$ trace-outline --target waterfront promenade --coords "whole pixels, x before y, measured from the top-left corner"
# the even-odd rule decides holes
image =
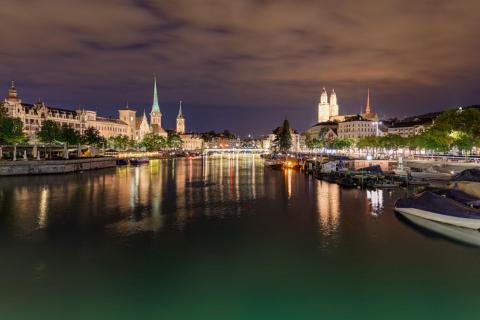
[[[0,161],[0,176],[30,175],[53,174],[60,174],[91,170],[109,168],[116,166],[116,160],[113,158],[101,157],[103,158],[87,158],[67,160],[36,160]]]

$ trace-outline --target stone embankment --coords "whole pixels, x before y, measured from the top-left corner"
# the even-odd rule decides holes
[[[113,158],[88,158],[86,159],[58,160],[30,160],[26,161],[22,160],[14,161],[0,161],[0,176],[30,175],[53,174],[71,173],[74,172],[99,169],[115,167],[117,161]]]

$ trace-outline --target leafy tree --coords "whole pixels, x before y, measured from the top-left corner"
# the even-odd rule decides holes
[[[149,133],[144,136],[144,137],[140,143],[140,145],[144,147],[149,151],[158,151],[166,147],[166,139],[161,136],[155,133]]]
[[[100,134],[98,130],[97,129],[93,127],[88,127],[84,132],[81,138],[82,143],[86,145],[96,146],[97,147],[101,147],[106,141]]]
[[[170,133],[167,138],[166,144],[170,149],[174,149],[175,150],[181,148],[182,144],[182,141],[180,137],[177,133]]]
[[[21,120],[17,118],[0,117],[0,144],[14,144],[23,142],[27,142],[27,138],[23,132],[23,124]]]
[[[291,130],[290,125],[287,119],[285,119],[282,125],[282,126],[276,128],[273,132],[275,135],[274,146],[276,151],[285,152],[286,152],[291,148],[292,144]]]
[[[349,139],[345,138],[346,139],[341,138],[338,138],[334,139],[330,142],[328,144],[329,147],[333,149],[340,150],[349,148],[353,145],[353,141]]]
[[[80,143],[81,139],[81,135],[73,128],[65,124],[61,127],[60,132],[59,141],[66,143],[68,145],[76,145]]]
[[[27,138],[23,132],[23,124],[21,120],[17,118],[12,118],[8,117],[5,109],[2,103],[0,106],[0,144],[14,144],[27,141]]]
[[[316,148],[317,143],[317,139],[314,138],[311,134],[307,132],[305,135],[305,144],[308,149],[312,149]]]
[[[229,139],[236,139],[236,135],[231,132],[227,129],[225,129],[222,133],[221,135],[226,138]]]
[[[60,141],[61,141],[61,137],[62,133],[61,127],[55,122],[51,120],[50,120],[43,121],[40,131],[37,134],[38,139],[42,142],[45,143],[54,143]]]
[[[212,130],[201,134],[202,139],[206,142],[209,142],[213,140],[215,138],[220,136],[216,132]]]
[[[124,150],[132,146],[134,142],[126,135],[119,135],[109,138],[109,142],[114,148],[118,149],[122,149]]]

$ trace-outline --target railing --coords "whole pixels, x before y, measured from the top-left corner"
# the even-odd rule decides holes
[[[263,153],[267,152],[263,149],[257,148],[207,148],[203,150],[203,154],[206,155],[210,153]]]

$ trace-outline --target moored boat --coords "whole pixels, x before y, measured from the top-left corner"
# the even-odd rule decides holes
[[[116,161],[116,165],[122,166],[120,165],[128,165],[129,162],[128,159],[117,159]]]
[[[134,159],[130,159],[129,163],[131,164],[129,165],[136,165],[147,164],[149,163],[149,159],[147,158],[132,158]]]
[[[447,197],[430,191],[425,191],[412,197],[400,199],[395,203],[395,210],[400,213],[415,216],[429,220],[461,227],[480,230],[480,210],[471,207]]]
[[[418,227],[424,230],[429,231],[455,241],[460,242],[467,244],[476,246],[480,246],[480,232],[476,230],[450,225],[426,219],[416,216],[403,213],[399,214],[409,221],[413,226]]]

